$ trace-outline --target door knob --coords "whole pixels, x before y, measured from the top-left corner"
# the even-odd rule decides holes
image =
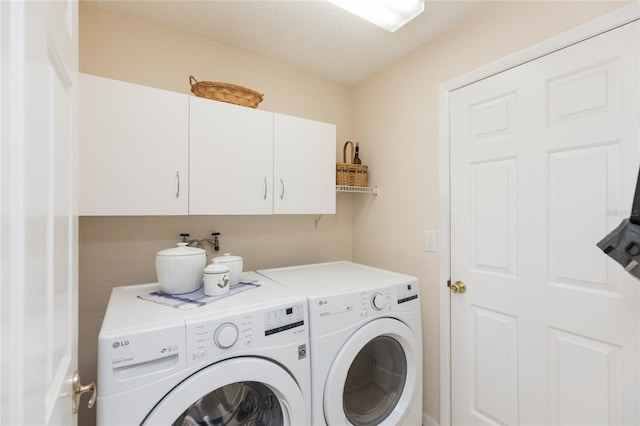
[[[458,294],[465,293],[467,289],[467,288],[466,284],[462,281],[458,281],[451,285],[451,291],[454,293],[460,293]]]
[[[82,386],[80,379],[79,372],[76,370],[74,373],[72,381],[73,395],[72,399],[73,409],[73,414],[77,414],[79,410],[79,406],[80,398],[82,394],[88,392],[92,392],[92,394],[88,404],[88,408],[92,408],[95,403],[96,399],[96,387],[95,383],[91,383],[87,385]]]

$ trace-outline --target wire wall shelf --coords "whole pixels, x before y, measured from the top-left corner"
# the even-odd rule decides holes
[[[362,193],[378,195],[379,193],[379,189],[377,186],[373,187],[360,187],[352,186],[336,185],[336,191],[339,192]]]

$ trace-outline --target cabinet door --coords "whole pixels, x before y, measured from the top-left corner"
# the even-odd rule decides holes
[[[188,96],[177,93],[89,75],[80,74],[79,117],[79,215],[182,215],[188,212]]]
[[[336,131],[335,125],[275,113],[274,120],[274,214],[335,214],[335,165]]]
[[[272,194],[273,164],[273,113],[197,97],[190,97],[190,191],[189,214],[271,214],[273,210]]]

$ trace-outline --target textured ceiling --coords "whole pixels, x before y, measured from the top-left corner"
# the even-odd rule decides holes
[[[334,81],[348,85],[356,84],[478,10],[485,5],[486,1],[426,0],[425,12],[395,33],[391,33],[356,17],[325,1],[311,0],[222,0],[210,1],[174,0],[169,1],[119,0],[80,0],[93,5],[197,35],[236,49],[276,60],[314,72]]]

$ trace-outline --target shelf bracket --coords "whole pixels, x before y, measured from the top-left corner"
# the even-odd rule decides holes
[[[322,219],[323,215],[322,214],[318,216],[314,221],[314,225],[315,229],[318,229],[318,224],[321,219]]]

